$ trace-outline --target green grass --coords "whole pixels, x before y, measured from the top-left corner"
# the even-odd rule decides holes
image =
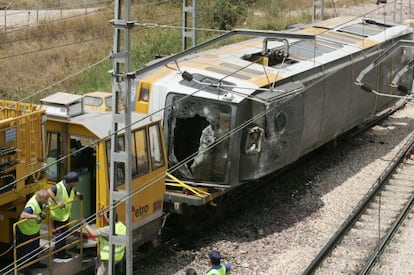
[[[41,26],[22,30],[13,30],[6,34],[0,33],[0,57],[3,69],[0,75],[0,94],[7,99],[20,99],[36,93],[33,101],[58,91],[72,92],[81,94],[97,90],[106,91],[111,91],[111,77],[108,72],[112,67],[111,61],[107,61],[86,71],[75,77],[58,84],[40,93],[39,91],[86,68],[109,55],[112,48],[113,38],[113,29],[109,22],[113,17],[113,2],[106,4],[101,4],[99,12],[84,16],[51,22],[45,21],[41,22]],[[218,25],[212,19],[211,11],[218,11],[216,5],[221,1],[237,1],[247,3],[239,6],[246,9],[244,15],[237,18],[230,28],[240,28],[280,30],[291,24],[298,23],[308,23],[311,19],[309,1],[301,0],[296,1],[280,0],[208,0],[199,2],[198,28],[210,28]],[[176,28],[153,28],[135,27],[132,33],[132,71],[138,69],[156,56],[169,55],[181,51],[181,30]],[[132,18],[138,23],[154,23],[167,26],[180,26],[182,20],[181,1],[173,1],[169,4],[159,3],[151,5],[154,1],[142,1],[132,1]],[[33,8],[39,6],[46,8],[68,5],[75,7],[81,3],[87,3],[86,0],[71,1],[67,0],[24,0],[15,2],[10,7],[14,9],[21,8]],[[202,42],[221,34],[216,32],[198,31],[198,43]],[[226,20],[221,10],[215,20]],[[302,12],[294,16],[292,11],[300,8]],[[228,8],[227,4],[219,8]]]

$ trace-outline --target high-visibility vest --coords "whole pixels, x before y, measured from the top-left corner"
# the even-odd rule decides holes
[[[59,221],[63,222],[69,220],[70,216],[71,218],[71,213],[72,203],[68,203],[66,204],[67,201],[74,199],[75,195],[75,191],[73,187],[71,190],[69,195],[68,193],[64,182],[64,180],[63,180],[56,184],[57,189],[56,194],[56,198],[58,202],[62,200],[65,204],[65,208],[54,208],[52,207],[56,205],[53,200],[50,200],[51,209],[52,208],[53,208],[50,212],[50,214],[53,220]]]
[[[108,240],[100,236],[99,238],[100,244],[100,256],[101,260],[109,260],[109,252],[110,248]],[[115,253],[114,258],[115,262],[117,262],[121,260],[124,256],[125,252],[125,245],[116,245],[115,248]],[[117,222],[115,226],[115,233],[118,235],[126,235],[126,226],[121,222]]]
[[[220,264],[220,269],[215,269],[211,268],[206,274],[207,275],[226,275],[226,266],[224,264]]]
[[[29,219],[17,225],[20,231],[25,235],[33,235],[39,232],[41,228],[41,223],[39,223],[35,220],[33,219]],[[31,208],[33,212],[33,214],[38,215],[42,212],[42,210],[36,198],[36,195],[33,195],[30,200],[26,203],[25,208]],[[22,220],[21,217],[20,220]]]

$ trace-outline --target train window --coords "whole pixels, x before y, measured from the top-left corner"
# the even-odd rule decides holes
[[[112,96],[107,96],[109,97],[105,97],[105,104],[110,108],[112,108]]]
[[[141,129],[133,133],[132,146],[133,147],[132,154],[132,175],[135,176],[139,176],[145,174],[149,172],[149,166],[147,148],[147,141],[145,129]]]
[[[348,44],[355,44],[363,41],[362,37],[360,36],[354,35],[349,33],[332,31],[330,31],[320,34],[321,37],[327,40],[333,40],[337,42]]]
[[[246,142],[246,146],[245,150],[247,154],[253,154],[261,151],[261,145],[263,133],[263,129],[257,126],[248,130],[248,132]]]
[[[121,163],[117,162],[116,165],[117,165],[115,169],[116,179],[116,185],[118,185],[123,184],[125,180],[124,177],[125,166],[124,163]],[[106,143],[107,164],[108,169],[107,172],[110,173],[111,165],[110,167],[111,159],[111,140],[108,140]],[[118,150],[125,150],[124,136],[120,136],[118,139]]]
[[[347,26],[340,29],[337,31],[345,32],[362,36],[366,37],[369,36],[375,35],[381,32],[383,32],[386,27],[390,27],[387,25],[383,25],[385,24],[380,25],[363,23],[360,23],[348,26]]]
[[[152,170],[154,170],[160,167],[164,166],[165,162],[164,157],[162,144],[161,139],[161,135],[159,127],[159,124],[154,124],[149,127],[150,148],[151,152],[151,162]]]
[[[86,96],[82,99],[84,100],[84,105],[88,105],[98,107],[102,105],[103,103],[103,102],[102,98],[91,96]]]
[[[140,94],[140,101],[143,101],[148,102],[149,98],[149,88],[145,87],[141,87]]]
[[[326,41],[322,43],[318,41],[318,42],[307,40],[303,40],[293,44],[292,44],[289,50],[289,54],[294,57],[300,59],[311,59],[315,57],[317,57],[325,53],[328,53],[333,51],[337,49],[337,47],[333,43],[328,45]]]

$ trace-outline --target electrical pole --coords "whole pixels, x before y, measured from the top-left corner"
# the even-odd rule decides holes
[[[316,23],[314,22],[317,20],[318,8],[319,10],[320,16],[319,20],[323,20],[324,18],[324,0],[313,0],[312,11],[313,9],[312,16],[312,23]]]
[[[114,18],[111,22],[114,30],[113,43],[113,48],[111,56],[112,60],[112,70],[110,71],[112,78],[112,95],[111,148],[110,171],[110,213],[109,217],[110,223],[110,230],[109,241],[110,251],[108,274],[110,275],[115,274],[115,263],[114,258],[116,245],[123,245],[127,248],[125,250],[126,264],[126,275],[133,275],[133,249],[131,199],[129,196],[132,190],[131,179],[132,175],[131,170],[131,148],[132,144],[131,139],[131,85],[136,72],[131,73],[130,54],[131,56],[131,31],[135,24],[130,18],[131,9],[130,0],[114,0]],[[126,236],[117,235],[115,231],[116,223],[114,212],[122,206],[123,204],[125,208],[125,216]],[[125,189],[119,190],[117,185],[125,183]],[[124,129],[124,133],[122,142],[119,131]],[[121,111],[119,106],[124,106]]]
[[[188,2],[191,0],[183,0],[183,20],[182,41],[182,50],[186,50],[188,47],[188,42],[189,38],[191,38],[193,48],[197,43],[197,31],[196,33],[197,25],[197,0],[192,0],[192,7],[191,5],[190,7]],[[189,17],[191,13],[192,23],[190,28],[189,20]]]

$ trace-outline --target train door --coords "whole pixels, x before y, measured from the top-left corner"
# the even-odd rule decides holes
[[[167,168],[165,145],[161,129],[161,121],[143,123],[132,130],[131,166],[132,186],[133,192],[125,195],[131,198],[132,202],[132,217],[134,240],[134,244],[139,245],[156,240],[160,231],[163,214],[163,202],[165,191],[165,175]],[[97,195],[97,211],[101,210],[109,205],[109,178],[111,150],[111,140],[108,139],[100,144],[97,151],[97,158],[99,161]],[[119,163],[115,170],[118,176],[116,186],[119,191],[126,190],[125,182],[123,177],[125,166]],[[122,202],[117,208],[120,220],[125,220],[125,206]],[[124,135],[120,135],[118,139],[117,145],[121,151],[125,149],[125,142]],[[97,216],[97,227],[103,226],[103,219]]]
[[[71,135],[67,132],[51,131],[47,131],[47,151],[48,173],[48,179],[50,184],[54,184],[62,180],[67,172],[74,171],[78,173],[80,177],[80,181],[76,188],[80,192],[84,195],[83,210],[83,215],[87,217],[88,216],[95,212],[96,206],[95,208],[96,198],[95,194],[96,184],[96,148],[93,138],[85,136]],[[79,202],[75,201],[73,204],[72,218],[80,218],[80,209]],[[66,127],[61,127],[66,129]]]

